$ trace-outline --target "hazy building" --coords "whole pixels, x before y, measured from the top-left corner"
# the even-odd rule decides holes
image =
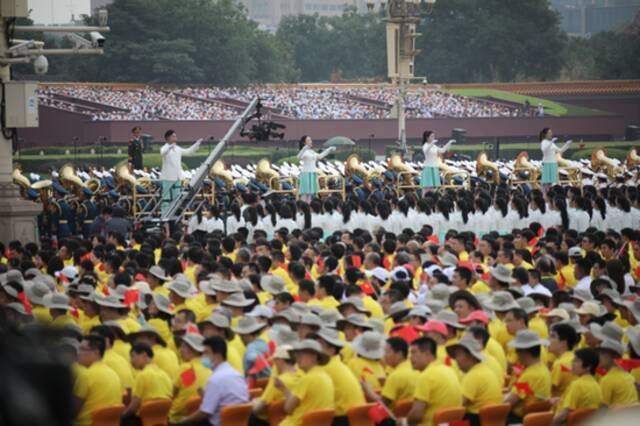
[[[634,16],[640,11],[640,0],[551,0],[552,5],[560,14],[562,19],[561,24],[562,28],[569,34],[584,36],[602,31],[615,30],[624,26],[632,21]]]

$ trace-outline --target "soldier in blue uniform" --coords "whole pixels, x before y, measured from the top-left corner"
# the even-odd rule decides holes
[[[98,208],[93,199],[94,193],[88,188],[84,188],[80,194],[80,199],[81,203],[79,207],[77,218],[77,222],[84,238],[90,238],[92,224],[95,218],[98,214]]]
[[[132,129],[132,138],[128,144],[128,162],[130,166],[133,170],[139,170],[143,169],[143,159],[142,155],[143,149],[143,145],[141,137],[141,127],[137,126]]]

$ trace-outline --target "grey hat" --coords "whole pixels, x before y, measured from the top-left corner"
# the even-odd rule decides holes
[[[418,305],[411,309],[408,314],[408,317],[417,317],[425,319],[430,319],[428,318],[432,316],[432,311],[428,306],[422,305]]]
[[[357,312],[369,315],[372,313],[364,307],[363,301],[360,297],[354,296],[350,296],[345,300],[338,306],[338,310],[342,310],[345,306],[353,306]]]
[[[153,302],[159,311],[172,315],[176,314],[175,313],[171,306],[171,302],[167,297],[160,293],[155,292],[151,294]]]
[[[521,330],[516,333],[516,335],[508,344],[508,346],[517,349],[525,349],[543,345],[548,345],[548,341],[544,339],[541,339],[538,333],[534,331],[528,330]]]
[[[319,316],[322,321],[324,325],[335,329],[337,325],[337,321],[343,319],[342,315],[337,311],[333,309],[325,309],[320,312]]]
[[[25,316],[31,316],[26,311],[24,306],[23,303],[19,302],[14,302],[6,305],[6,308],[10,309],[19,314]]]
[[[121,339],[126,340],[127,336],[127,334],[121,323],[115,320],[107,320],[109,321],[104,321],[103,320],[102,325],[110,327]]]
[[[574,298],[580,301],[585,302],[594,300],[593,296],[589,290],[581,288],[576,288],[570,296],[572,298]]]
[[[612,302],[615,305],[621,306],[623,304],[623,300],[621,299],[620,294],[617,290],[611,289],[605,289],[599,293],[596,297],[599,301],[604,295],[604,297],[608,297]]]
[[[38,269],[34,267],[35,268],[30,268],[25,271],[24,273],[24,277],[26,278],[31,277],[31,278],[42,275],[41,271]]]
[[[276,346],[287,345],[292,345],[299,340],[298,334],[294,331],[286,324],[278,324],[268,330],[267,335],[271,341],[275,342]]]
[[[565,324],[571,326],[577,332],[575,333],[581,334],[585,333],[588,329],[584,326],[576,319],[570,319],[566,320],[562,320],[554,324],[554,326],[558,324]]]
[[[338,331],[334,329],[326,327],[321,327],[318,331],[313,334],[331,345],[336,347],[341,348],[345,346],[345,342],[340,339]]]
[[[582,250],[581,248],[577,246],[572,246],[574,247],[570,247],[568,251],[568,256],[571,257],[582,257]]]
[[[384,322],[378,319],[372,318],[371,317],[368,321],[368,325],[369,325],[371,330],[382,334],[385,334],[385,326]]]
[[[208,317],[200,323],[208,323],[216,327],[223,329],[228,329],[230,328],[230,324],[229,320],[226,316],[219,313],[214,313]]]
[[[320,328],[322,327],[322,321],[317,315],[308,313],[310,314],[305,314],[301,316],[298,322],[299,324],[304,325]]]
[[[454,288],[448,285],[439,283],[433,286],[429,291],[428,296],[432,299],[444,301],[446,303],[447,303],[452,292]]]
[[[47,274],[43,274],[37,277],[36,278],[36,279],[43,282],[49,287],[51,291],[55,290],[56,286],[56,282],[54,277],[50,275]]]
[[[606,337],[603,341],[602,339],[599,349],[605,349],[610,350],[622,357],[624,354],[625,350],[624,346],[621,341],[607,338]]]
[[[200,282],[198,286],[201,292],[209,296],[216,296],[216,291],[211,285],[211,281],[207,280],[204,280]]]
[[[87,296],[91,294],[94,290],[94,287],[91,285],[82,283],[75,286],[69,286],[68,291],[68,293],[73,293],[77,294],[81,297],[82,296]]]
[[[48,294],[44,297],[44,306],[50,309],[70,310],[71,308],[69,301],[69,296],[59,293],[52,292]]]
[[[163,268],[157,265],[153,265],[149,270],[149,274],[161,281],[165,281],[168,279]]]
[[[235,283],[239,288],[241,292],[248,291],[252,291],[253,293],[254,289],[253,286],[249,279],[242,279],[235,281]]]
[[[498,266],[493,267],[489,267],[489,272],[491,276],[492,276],[497,280],[501,282],[511,283],[513,280],[512,276],[512,272],[509,268],[501,264],[496,265]]]
[[[211,279],[210,282],[210,287],[217,292],[230,293],[234,293],[242,291],[238,286],[234,285],[234,283],[230,281],[225,280]]]
[[[443,310],[434,315],[433,319],[440,321],[451,327],[459,329],[464,329],[466,326],[458,322],[458,317],[453,311]]]
[[[44,297],[51,292],[50,288],[43,282],[38,280],[33,282],[32,285],[28,286],[25,290],[26,295],[31,302],[31,303],[39,305],[44,305]]]
[[[479,342],[469,333],[465,333],[460,340],[456,343],[446,346],[446,350],[448,354],[451,358],[455,358],[455,350],[460,347],[465,349],[475,358],[480,361],[484,361],[485,356],[481,354],[482,348]]]
[[[438,261],[442,264],[443,267],[453,267],[457,266],[459,260],[457,256],[454,254],[450,252],[445,250],[443,254],[437,256]]]
[[[629,343],[630,348],[632,348],[636,354],[640,354],[640,325],[637,325],[633,327],[628,327],[626,331],[628,337]]]
[[[25,281],[21,271],[14,269],[12,269],[7,272],[4,277],[4,282],[7,283],[12,282],[16,282],[24,286]]]
[[[337,329],[342,330],[346,324],[350,324],[361,328],[370,329],[371,327],[367,320],[366,316],[362,314],[351,314],[345,318],[337,321]]]
[[[245,316],[240,319],[235,327],[232,327],[232,331],[238,334],[242,335],[246,335],[255,333],[269,326],[265,323],[257,321],[254,317]]]
[[[386,318],[398,317],[399,316],[403,318],[408,314],[411,309],[411,308],[407,306],[404,302],[400,301],[399,301],[392,304],[389,312],[386,316]]]
[[[490,309],[497,312],[505,312],[515,308],[519,308],[520,306],[514,299],[512,294],[506,291],[494,291],[492,298],[484,304]]]
[[[425,301],[425,306],[430,309],[433,314],[436,314],[446,308],[447,304],[444,301],[432,299],[429,299]]]
[[[110,292],[110,294],[105,296],[98,293],[94,293],[93,297],[93,301],[100,306],[118,309],[125,308],[127,307],[120,301],[118,297],[114,292]]]
[[[253,308],[251,312],[250,312],[245,315],[259,318],[263,318],[268,319],[272,318],[273,314],[273,312],[268,306],[264,305],[258,305]]]
[[[384,349],[385,337],[383,334],[372,331],[366,331],[355,338],[352,343],[351,346],[354,352],[361,357],[372,360],[378,360],[383,358],[384,354]]]
[[[310,306],[304,303],[300,302],[295,302],[291,304],[290,309],[294,312],[299,316],[310,313],[311,311]]]
[[[537,305],[534,300],[530,297],[521,297],[517,299],[516,300],[516,301],[520,306],[528,314],[536,313],[539,309]]]
[[[572,318],[576,317],[576,307],[573,303],[567,302],[563,302],[558,305],[558,308],[565,310],[569,315]]]
[[[315,352],[318,356],[318,363],[321,365],[326,365],[329,361],[329,356],[323,352],[322,348],[319,342],[311,339],[305,339],[293,345],[293,349],[290,351],[293,353],[301,351],[308,351]]]
[[[194,333],[186,333],[181,337],[181,341],[188,345],[195,351],[200,353],[204,352],[204,346],[203,344],[204,340],[204,336]]]
[[[630,313],[635,317],[636,321],[640,322],[640,298],[638,298],[632,301],[628,300],[627,300],[622,303],[622,306],[629,310]]]
[[[167,288],[175,293],[179,296],[186,299],[191,297],[191,283],[187,281],[180,279],[175,279],[169,283],[166,287]]]
[[[272,275],[263,275],[260,280],[260,285],[263,290],[270,294],[275,296],[281,293],[285,292],[286,286],[284,281],[281,277]]]
[[[624,335],[624,331],[619,325],[612,321],[608,321],[602,326],[596,323],[591,323],[589,326],[589,330],[593,336],[597,339],[601,341],[608,339],[616,341],[621,341]]]
[[[291,309],[287,309],[280,312],[274,313],[272,317],[270,322],[273,322],[278,319],[283,319],[292,324],[297,322],[300,315]]]
[[[159,333],[157,329],[151,325],[145,322],[138,331],[129,334],[128,336],[130,341],[132,341],[138,336],[145,334],[150,334],[155,336],[160,345],[166,346],[166,342]]]
[[[234,307],[245,307],[249,306],[254,303],[254,299],[246,299],[243,293],[232,293],[225,299],[221,303],[222,305],[226,305]]]
[[[524,296],[524,292],[520,286],[515,285],[508,288],[507,291],[513,294],[515,298],[520,298]]]

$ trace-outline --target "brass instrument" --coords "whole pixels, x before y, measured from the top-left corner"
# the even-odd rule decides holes
[[[636,148],[631,148],[627,155],[626,160],[627,170],[631,170],[640,166],[640,157],[637,152]]]
[[[345,175],[348,177],[355,175],[360,177],[364,182],[368,174],[367,171],[361,163],[358,154],[351,154],[347,159],[345,163]]]
[[[511,181],[510,183],[514,185],[523,184],[529,184],[536,189],[539,185],[538,181],[541,173],[540,169],[532,164],[529,160],[528,152],[524,151],[517,156],[514,165]]]
[[[287,177],[280,176],[280,173],[273,169],[271,165],[271,161],[267,158],[261,158],[256,165],[256,180],[260,183],[265,184],[269,187],[270,191],[281,193],[288,193],[295,194],[297,191],[297,179],[291,176]],[[291,189],[283,189],[283,183],[288,182],[290,185]]]
[[[70,192],[76,194],[80,191],[85,187],[84,183],[81,178],[77,175],[75,171],[75,167],[70,163],[65,163],[61,168],[59,172],[59,179],[62,186]]]
[[[496,163],[489,161],[488,157],[485,151],[481,151],[478,156],[476,163],[476,172],[478,177],[483,177],[488,181],[488,172],[491,172],[491,179],[495,185],[500,184],[500,178],[499,169]]]
[[[414,181],[414,177],[419,176],[418,172],[404,162],[400,154],[392,154],[387,163],[387,168],[391,171],[397,174],[395,185],[397,194],[400,196],[402,190],[415,190],[420,187]]]
[[[21,190],[21,193],[32,186],[30,182],[29,179],[22,174],[21,166],[17,162],[12,173],[13,182],[19,186]],[[26,197],[24,193],[22,195]]]
[[[603,147],[599,147],[594,150],[591,157],[591,166],[594,171],[604,170],[607,175],[610,179],[614,179],[618,176],[623,173],[623,168],[617,165],[614,160],[606,156],[606,152]]]
[[[217,160],[214,164],[209,173],[209,178],[213,180],[213,179],[217,178],[222,180],[230,188],[233,184],[233,178],[231,172],[227,170],[225,162],[222,160]]]
[[[31,184],[28,178],[22,174],[22,166],[16,163],[12,175],[14,183],[19,185],[21,196],[26,199],[28,199],[27,190],[30,189],[37,190],[40,195],[40,200],[43,206],[43,212],[47,212],[49,198],[51,197],[50,193],[50,189],[52,185],[52,181],[50,180],[44,179]]]
[[[468,171],[455,167],[447,165],[443,160],[441,156],[438,156],[438,166],[439,170],[442,175],[443,182],[440,188],[458,188],[463,187],[469,190],[470,186],[470,175]],[[463,180],[463,184],[459,185],[454,182],[454,177],[461,177]]]
[[[141,201],[144,199],[148,199],[152,200],[159,197],[153,187],[153,182],[148,178],[144,178],[138,179],[130,172],[128,163],[124,160],[115,166],[115,177],[117,188],[119,192],[128,187],[130,191],[130,196],[121,197],[121,200],[135,218],[142,212],[142,205]],[[146,193],[138,193],[138,186],[139,186],[149,191]]]
[[[562,174],[559,174],[559,184],[569,184],[575,186],[582,186],[582,173],[579,167],[574,166],[571,162],[563,158],[562,154],[559,151],[556,155],[556,160],[558,165],[559,171],[561,170],[566,171],[567,175],[565,179]]]
[[[318,188],[319,186],[318,196],[326,195],[333,193],[338,193],[344,201],[346,198],[346,180],[344,176],[340,175],[327,175],[325,172],[318,168],[316,168],[316,173],[318,176]]]

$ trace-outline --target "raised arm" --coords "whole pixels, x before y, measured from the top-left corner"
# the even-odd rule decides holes
[[[174,149],[176,145],[165,144],[161,147],[160,152],[161,156],[164,157],[173,149]]]
[[[182,149],[183,154],[188,156],[193,155],[196,153],[199,148],[202,141],[202,138],[201,138],[197,140],[193,145],[186,149]]]
[[[304,145],[302,149],[301,149],[297,155],[297,158],[300,159],[301,159],[303,155],[307,150],[309,147],[306,145]]]
[[[442,147],[437,149],[439,153],[444,153],[448,151],[449,150],[451,145],[457,141],[453,139],[451,139]]]
[[[328,155],[332,152],[335,151],[336,148],[332,146],[323,151],[319,154],[318,153],[317,160],[318,160],[322,159]]]
[[[562,153],[566,151],[569,147],[572,142],[572,140],[568,140],[562,147],[558,148],[558,152]]]

